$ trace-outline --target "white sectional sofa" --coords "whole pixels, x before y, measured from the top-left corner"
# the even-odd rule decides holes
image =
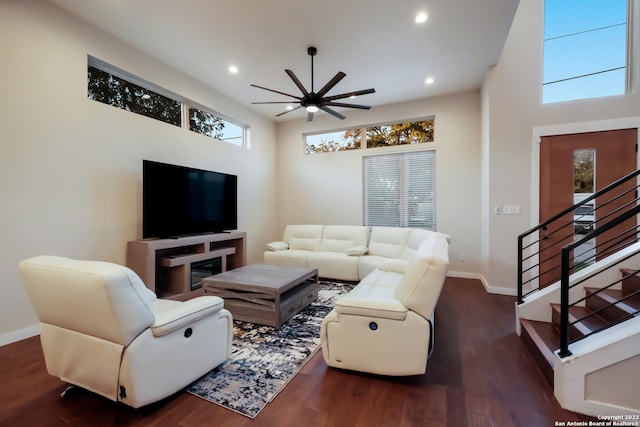
[[[288,225],[284,231],[283,241],[268,243],[263,262],[282,265],[314,267],[319,269],[319,277],[360,282],[351,292],[338,298],[333,309],[323,321],[321,329],[322,354],[326,363],[333,367],[377,374],[398,376],[422,374],[426,372],[427,360],[433,345],[433,324],[435,308],[445,280],[449,263],[448,255],[450,235],[421,229],[332,225]]]
[[[322,353],[326,363],[333,367],[383,375],[401,376],[422,374],[426,372],[427,361],[433,347],[434,323],[435,308],[446,277],[448,266],[448,238],[439,233],[434,233],[421,241],[409,260],[388,259],[366,276],[352,291],[336,300],[334,309],[324,318],[321,328]]]
[[[366,253],[369,236],[369,228],[362,226],[334,225],[289,225],[285,229],[282,241],[269,243],[263,257],[265,263],[289,266],[318,268],[320,277],[339,280],[354,281],[359,280],[359,257]]]
[[[390,227],[376,227],[341,225],[288,225],[285,229],[282,241],[269,243],[263,257],[264,263],[292,266],[318,268],[320,277],[330,279],[352,281],[359,281],[385,262],[391,259],[397,260],[402,263],[407,263],[416,252],[421,242],[429,237],[439,236],[448,242],[450,237],[442,233],[421,229]]]

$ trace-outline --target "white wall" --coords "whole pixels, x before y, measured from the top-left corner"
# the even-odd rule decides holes
[[[21,259],[41,254],[50,254],[125,263],[127,241],[141,238],[141,167],[143,158],[236,174],[239,178],[239,228],[248,234],[248,261],[260,261],[263,246],[272,236],[276,218],[275,125],[267,119],[123,43],[39,1],[0,1],[0,91],[2,98],[0,105],[0,240],[0,345],[37,332],[37,320],[20,282],[16,266]],[[89,54],[213,109],[251,125],[251,150],[224,143],[154,120],[87,99],[87,58]]]
[[[277,128],[278,144],[278,229],[275,238],[281,238],[284,225],[300,223],[341,224],[363,225],[362,156],[387,152],[432,148],[436,150],[437,196],[437,229],[452,236],[450,270],[455,273],[478,273],[480,268],[480,151],[480,91],[472,91],[452,95],[374,108],[369,111],[348,110],[345,114],[348,118],[342,121],[326,114],[318,114],[312,123],[302,120],[280,123]],[[301,133],[345,128],[369,124],[425,117],[435,115],[435,142],[416,146],[392,147],[306,155]],[[458,261],[461,254],[466,258],[464,262]]]
[[[534,128],[556,125],[559,131],[577,129],[594,130],[607,128],[608,124],[618,122],[640,124],[638,119],[626,120],[619,119],[640,116],[640,93],[543,105],[541,101],[542,63],[543,0],[521,0],[517,12],[498,64],[490,73],[483,87],[484,125],[489,126],[483,130],[483,153],[487,153],[482,165],[482,180],[488,182],[488,191],[483,191],[483,208],[491,210],[497,205],[520,205],[522,214],[518,216],[493,215],[484,211],[483,238],[488,239],[483,274],[492,287],[515,290],[517,277],[516,262],[517,236],[534,225],[538,210],[537,192],[538,184],[536,171],[539,167],[536,156],[538,146],[531,141]],[[637,75],[639,66],[637,54],[634,67]]]

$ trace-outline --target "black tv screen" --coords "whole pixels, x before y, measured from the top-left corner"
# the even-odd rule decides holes
[[[207,233],[212,233],[237,229],[237,176],[223,173],[192,168],[147,160],[143,160],[142,218],[143,238],[165,238]]]

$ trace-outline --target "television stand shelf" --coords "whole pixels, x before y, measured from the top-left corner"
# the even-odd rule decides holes
[[[127,266],[136,272],[148,288],[155,292],[159,298],[183,300],[204,294],[201,284],[201,279],[211,275],[244,266],[246,262],[246,232],[236,232],[206,234],[165,239],[146,239],[127,242]]]

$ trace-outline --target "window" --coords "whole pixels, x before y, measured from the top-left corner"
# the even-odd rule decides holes
[[[88,98],[100,102],[128,111],[149,117],[177,126],[181,126],[181,115],[182,103],[166,97],[121,78],[89,65],[88,70]]]
[[[189,129],[195,132],[237,145],[241,145],[244,137],[244,128],[238,125],[232,123],[212,114],[194,107],[189,107]]]
[[[317,134],[305,134],[306,153],[309,154],[342,151],[358,149],[365,147],[371,148],[434,142],[434,118],[427,119],[356,128]]]
[[[417,121],[398,123],[387,125],[370,127],[366,129],[367,148],[389,146],[433,142],[434,119],[429,120]]]
[[[543,102],[548,103],[623,94],[627,91],[627,76],[628,72],[627,47],[628,36],[627,13],[628,9],[627,0],[545,0],[543,78]]]
[[[436,230],[436,154],[434,150],[426,151],[412,151],[382,155],[363,156],[364,202],[364,224],[368,226],[387,226],[424,228]]]
[[[88,61],[88,99],[93,100],[149,117],[213,138],[240,146],[245,146],[248,130],[248,126],[233,122],[210,110],[169,91],[154,85],[97,59],[89,56]]]
[[[357,129],[310,135],[306,135],[306,153],[309,154],[325,152],[330,152],[360,149],[361,132]]]

